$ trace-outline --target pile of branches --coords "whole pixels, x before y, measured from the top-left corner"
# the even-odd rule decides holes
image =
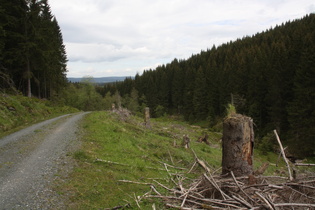
[[[156,180],[153,180],[154,183],[143,183],[124,180],[119,181],[137,184],[141,184],[150,185],[151,191],[141,196],[134,197],[139,208],[140,208],[140,201],[144,199],[157,198],[162,199],[166,207],[184,210],[193,209],[315,209],[315,176],[300,177],[290,182],[289,177],[275,176],[256,176],[252,175],[239,177],[235,177],[233,171],[223,176],[217,174],[219,170],[212,172],[205,162],[196,157],[196,161],[188,173],[190,173],[196,165],[200,165],[205,171],[202,176],[197,179],[192,180],[186,177],[183,168],[174,168],[183,170],[180,172],[172,173],[168,168],[174,166],[164,164],[173,187],[169,187]],[[158,191],[163,188],[164,194]]]
[[[195,161],[190,170],[163,163],[165,168],[169,175],[168,183],[172,183],[173,187],[169,187],[153,179],[153,183],[148,183],[136,182],[124,180],[119,181],[137,184],[142,184],[149,185],[151,190],[142,196],[135,196],[135,201],[140,209],[140,201],[143,199],[157,198],[162,199],[166,207],[184,210],[193,209],[271,209],[275,210],[282,209],[315,209],[315,176],[298,176],[294,170],[292,176],[290,167],[285,156],[283,148],[279,138],[275,130],[275,133],[280,145],[282,154],[286,162],[289,173],[289,177],[277,176],[261,176],[268,165],[264,165],[253,174],[247,176],[235,177],[233,171],[224,175],[218,174],[221,170],[212,170],[207,163],[199,159],[194,151],[191,149],[195,156]],[[197,165],[201,166],[205,171],[201,177],[193,180],[189,179],[187,174],[191,173]],[[170,166],[178,171],[174,173],[169,170]],[[164,194],[160,192],[162,187]],[[307,166],[314,164],[305,164]],[[152,208],[155,209],[154,203]],[[178,172],[179,168],[182,171]]]
[[[156,195],[147,195],[146,197],[162,198],[167,207],[182,209],[256,209],[315,209],[315,179],[310,179],[310,177],[292,182],[287,182],[287,177],[256,177],[252,176],[246,177],[235,177],[232,171],[229,177],[225,178],[220,176],[213,176],[211,173],[207,172],[201,178],[194,181],[188,187],[184,187],[182,183],[182,179],[177,183],[177,187],[171,189],[161,184],[158,184],[169,191],[169,195],[163,195],[155,190]]]
[[[112,109],[112,112],[116,114],[117,114],[119,120],[122,121],[126,122],[130,117],[131,116],[131,112],[127,109],[120,107],[119,108],[115,109],[117,108]]]

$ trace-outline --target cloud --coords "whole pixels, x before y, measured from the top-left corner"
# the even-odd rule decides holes
[[[80,61],[90,63],[97,62],[95,63],[102,62],[113,62],[121,59],[128,58],[140,58],[150,53],[149,50],[144,47],[132,48],[129,46],[124,45],[120,47],[113,45],[109,44],[95,43],[67,43],[67,51],[70,52],[69,59],[72,62]]]
[[[132,76],[137,72],[141,72],[144,67],[153,67],[158,63],[169,63],[175,58],[183,59],[213,46],[260,32],[285,21],[301,18],[315,9],[313,0],[187,0],[66,0],[50,0],[52,11],[56,16],[62,30],[69,60],[68,67],[69,71],[68,75],[82,75],[88,72],[94,76],[109,76],[127,74]]]

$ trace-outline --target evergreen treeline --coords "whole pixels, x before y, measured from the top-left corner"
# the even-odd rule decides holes
[[[212,48],[192,56],[186,60],[174,60],[169,64],[160,66],[153,70],[145,70],[142,75],[137,74],[133,80],[129,78],[122,82],[111,85],[105,85],[101,91],[103,95],[110,90],[112,94],[118,89],[122,97],[131,95],[131,90],[136,89],[139,95],[139,102],[144,101],[151,108],[153,117],[166,112],[170,114],[182,114],[186,120],[193,121],[207,120],[214,123],[216,118],[223,116],[227,105],[232,99],[238,112],[252,117],[256,126],[257,137],[265,136],[275,128],[297,156],[315,156],[315,71],[315,14],[310,14],[299,20],[291,21],[253,36],[247,37]]]
[[[1,89],[6,89],[14,83],[17,90],[28,96],[34,95],[41,98],[42,97],[48,98],[54,95],[62,87],[66,84],[66,66],[67,58],[60,28],[56,19],[52,14],[47,0],[0,0],[0,71]]]

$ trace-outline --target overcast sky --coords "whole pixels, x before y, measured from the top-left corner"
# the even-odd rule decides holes
[[[137,73],[142,73],[144,69],[155,69],[158,65],[170,63],[174,58],[183,59],[189,58],[193,54],[197,54],[202,50],[206,50],[214,45],[218,46],[229,41],[248,35],[252,35],[288,21],[303,17],[307,14],[315,12],[315,0],[310,0],[49,0],[52,12],[56,16],[62,31],[68,57],[68,77],[80,77],[89,75],[95,77],[120,76],[133,76]]]

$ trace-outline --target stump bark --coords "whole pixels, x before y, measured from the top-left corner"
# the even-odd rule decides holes
[[[224,120],[223,125],[222,150],[222,174],[226,174],[232,171],[236,177],[237,176],[249,175],[253,173],[253,151],[254,141],[253,120],[249,117],[238,114],[234,114]]]

